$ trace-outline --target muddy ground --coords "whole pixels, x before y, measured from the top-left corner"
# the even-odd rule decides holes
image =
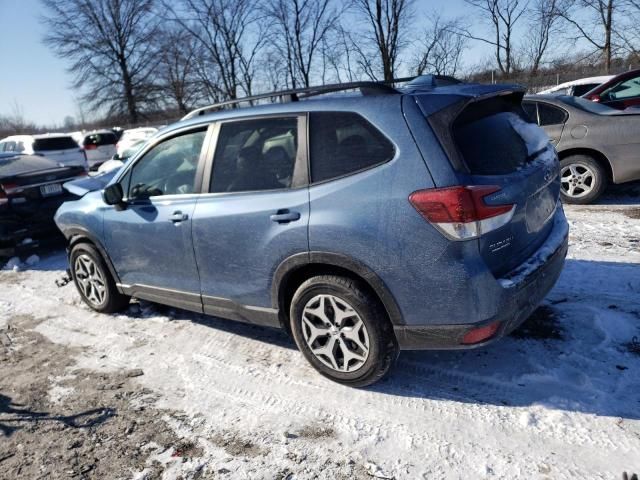
[[[146,469],[144,479],[159,478],[166,466],[159,462],[148,463],[149,454],[168,452],[170,456],[181,459],[199,455],[191,442],[180,440],[164,419],[168,417],[180,418],[176,412],[148,408],[155,400],[153,392],[140,386],[134,379],[145,373],[140,370],[125,370],[114,373],[100,373],[74,368],[73,356],[79,353],[78,349],[53,343],[32,330],[39,322],[24,315],[16,318],[0,331],[0,477],[4,479],[113,478],[128,478]]]

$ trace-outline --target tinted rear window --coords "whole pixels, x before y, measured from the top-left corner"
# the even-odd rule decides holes
[[[79,149],[78,144],[74,141],[72,137],[53,137],[51,138],[44,138],[36,139],[33,147],[35,151],[50,151],[70,149]]]
[[[585,94],[600,84],[596,83],[593,83],[595,84],[590,84],[578,85],[574,86],[573,93],[574,96],[581,96]]]
[[[555,125],[564,123],[567,117],[566,112],[560,108],[543,103],[538,103],[538,108],[540,124],[541,126],[550,125]]]
[[[499,175],[511,173],[525,164],[529,155],[527,146],[521,134],[515,130],[525,124],[532,124],[531,120],[521,107],[520,102],[516,102],[509,98],[499,97],[473,103],[463,111],[453,124],[453,134],[455,143],[471,173],[479,175]]]
[[[357,114],[349,112],[311,112],[309,129],[310,135],[311,176],[312,182],[319,182],[353,173],[388,161],[394,157],[394,146],[387,138],[365,119]]]
[[[116,135],[111,133],[97,133],[91,134],[86,136],[83,143],[84,146],[89,145],[103,146],[104,145],[113,145],[117,143]]]

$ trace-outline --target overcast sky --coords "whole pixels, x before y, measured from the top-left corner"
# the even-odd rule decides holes
[[[72,78],[65,70],[67,64],[54,56],[42,42],[44,29],[37,19],[42,7],[38,0],[0,0],[0,115],[12,115],[18,107],[27,119],[42,125],[61,125],[66,115],[76,116],[78,111],[77,93],[70,89]],[[417,14],[422,17],[434,9],[440,10],[447,16],[459,16],[465,13],[463,0],[416,0]],[[489,51],[481,45],[477,45],[464,56],[467,64],[477,64],[482,56],[489,56]]]

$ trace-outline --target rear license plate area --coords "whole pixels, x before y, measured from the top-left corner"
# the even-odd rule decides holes
[[[40,187],[40,192],[43,197],[47,197],[57,195],[59,195],[63,193],[62,185],[57,183],[55,184],[44,185]]]
[[[526,209],[526,221],[527,231],[531,233],[539,231],[547,222],[552,216],[558,204],[550,188],[546,188],[533,195],[527,200]]]

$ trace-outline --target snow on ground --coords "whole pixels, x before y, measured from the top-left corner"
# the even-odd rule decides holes
[[[0,326],[24,314],[43,319],[35,329],[55,343],[80,347],[76,367],[105,372],[139,367],[145,373],[136,380],[159,395],[155,407],[184,411],[183,421],[168,420],[180,437],[192,440],[203,450],[199,461],[179,462],[167,452],[150,453],[149,466],[155,460],[167,466],[163,478],[193,477],[199,469],[222,478],[461,478],[619,479],[623,471],[640,473],[640,359],[631,340],[640,336],[640,205],[609,205],[566,208],[572,228],[568,261],[558,284],[524,328],[489,348],[464,352],[403,352],[389,379],[367,389],[355,390],[327,381],[308,366],[289,339],[281,332],[193,314],[143,302],[132,304],[125,315],[108,316],[94,313],[82,304],[72,284],[58,289],[54,283],[66,266],[63,252],[55,253],[20,271],[0,271]],[[53,385],[50,395],[63,403],[68,392]],[[143,468],[130,477],[146,478]]]

